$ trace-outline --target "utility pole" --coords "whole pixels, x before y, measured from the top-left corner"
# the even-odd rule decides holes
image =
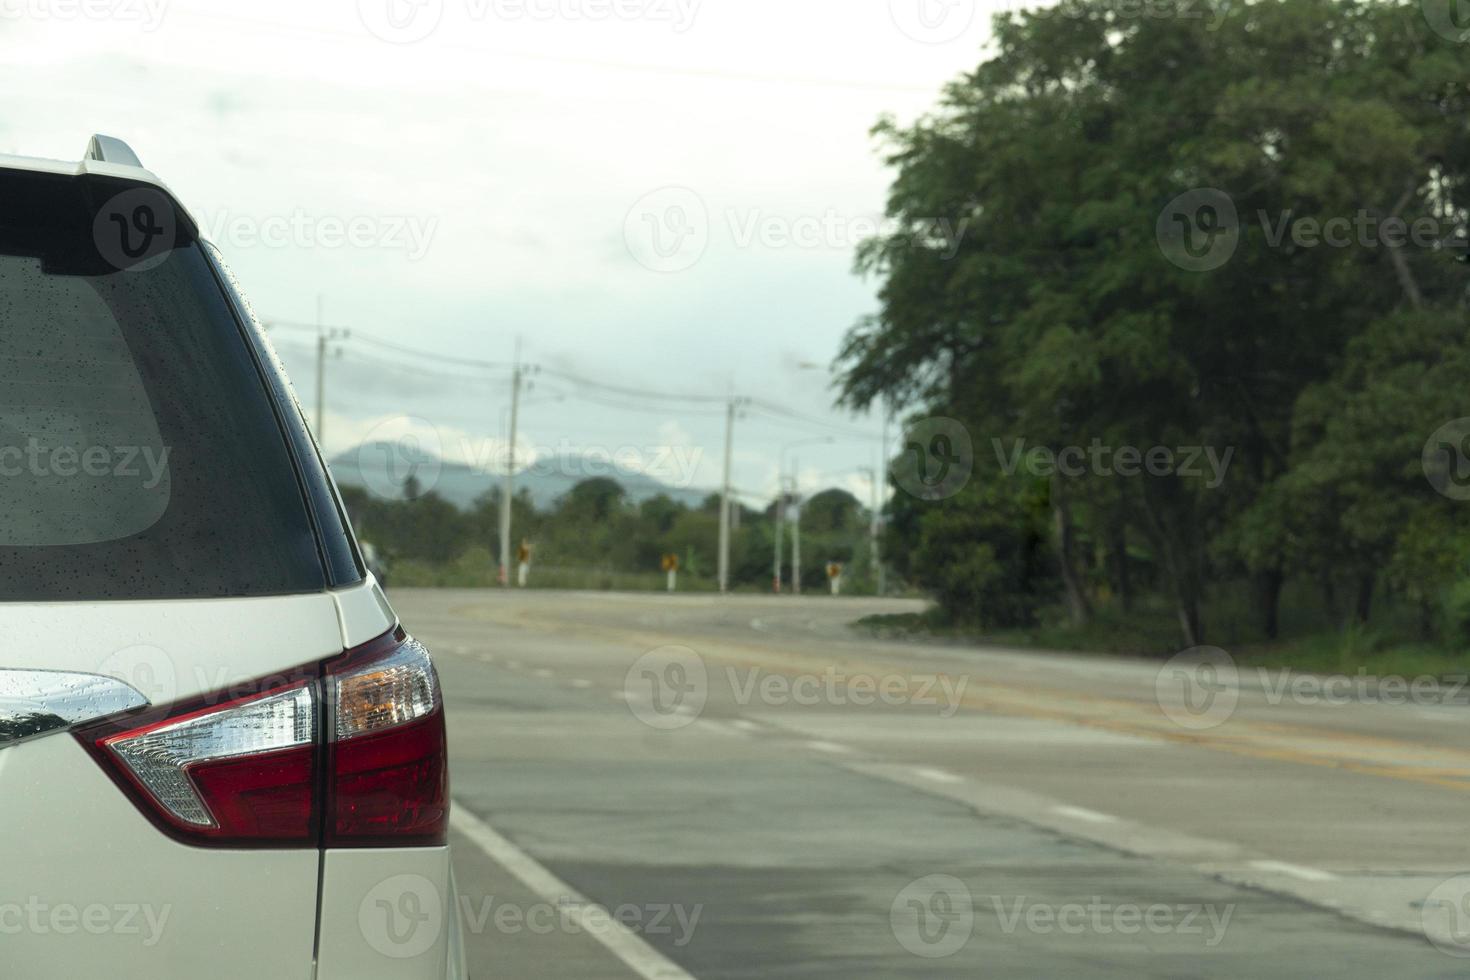
[[[509,572],[511,556],[512,506],[513,499],[519,403],[523,380],[523,374],[520,362],[521,342],[517,337],[515,348],[512,381],[512,393],[506,466],[502,494],[500,520],[500,547],[499,580],[501,585],[508,588],[511,584]]]
[[[783,550],[785,498],[785,481],[784,470],[778,467],[778,495],[775,506],[774,564],[773,569],[773,589],[776,594],[781,594],[783,590]]]
[[[881,542],[883,523],[882,512],[887,493],[889,465],[888,445],[889,435],[889,426],[892,416],[891,403],[885,398],[883,405],[883,422],[878,469],[874,479],[875,488],[875,505],[873,515],[873,555],[876,568],[876,587],[879,598],[886,595],[886,570],[882,559]]]
[[[878,481],[881,470],[877,467],[873,468],[863,468],[860,472],[868,476],[871,482],[870,539],[870,558],[874,580],[874,585],[877,595],[883,596],[880,536],[880,491]]]
[[[734,427],[738,405],[738,401],[733,396],[728,403],[723,475],[723,483],[720,508],[718,575],[719,590],[722,594],[728,592],[730,567],[730,508]]]
[[[799,479],[800,469],[799,460],[793,459],[793,508],[792,529],[793,539],[792,574],[791,578],[793,594],[800,595],[802,587],[801,580],[801,538],[800,534],[802,498],[800,494]]]
[[[325,327],[323,319],[323,299],[319,293],[316,304],[317,350],[316,379],[316,439],[321,451],[326,454],[325,427],[326,395],[325,390],[325,364],[332,341],[346,339],[350,334],[349,330],[334,328],[329,330]]]

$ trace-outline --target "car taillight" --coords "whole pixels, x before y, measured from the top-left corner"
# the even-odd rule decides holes
[[[445,724],[437,674],[424,647],[398,630],[322,664],[305,667],[286,676],[248,685],[249,693],[205,697],[80,729],[74,734],[150,819],[174,837],[198,845],[240,847],[357,847],[443,844],[447,833],[448,797]]]
[[[328,799],[325,830],[325,847],[444,843],[447,834],[448,796],[445,723],[437,676],[427,651],[413,639],[374,643],[327,665],[326,686],[331,729],[328,747]]]

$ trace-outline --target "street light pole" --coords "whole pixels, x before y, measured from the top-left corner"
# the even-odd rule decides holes
[[[783,535],[787,500],[786,457],[791,450],[810,445],[836,443],[836,436],[824,436],[794,441],[782,446],[779,453],[778,472],[777,532],[775,546],[776,590],[781,592],[781,568],[783,545]],[[791,485],[793,549],[793,566],[791,580],[793,592],[799,594],[801,586],[800,569],[800,522],[799,461],[793,460]]]

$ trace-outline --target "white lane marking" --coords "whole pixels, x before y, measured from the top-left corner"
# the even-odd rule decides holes
[[[730,737],[744,738],[748,737],[747,733],[738,729],[731,723],[713,719],[701,719],[697,723],[702,729]]]
[[[734,719],[728,723],[746,733],[755,733],[761,731],[761,726],[756,723],[746,719]]]
[[[580,678],[570,680],[570,686],[577,689],[588,689],[593,686],[591,681]]]
[[[1107,814],[1085,808],[1063,805],[1051,807],[1053,813],[1092,823],[1116,823],[1118,818]]]
[[[1252,868],[1262,871],[1284,874],[1302,880],[1312,882],[1325,882],[1337,880],[1337,876],[1331,873],[1313,868],[1272,860],[1258,860],[1250,862]]]
[[[924,767],[914,769],[914,774],[922,778],[946,784],[962,783],[964,778],[941,769]]]
[[[505,663],[507,667],[513,670],[519,670],[523,666],[521,662],[517,660],[510,660]]]
[[[757,631],[768,632],[768,629],[764,623],[759,619],[751,619],[750,624],[751,628]]]
[[[834,754],[845,754],[850,753],[854,750],[842,745],[825,741],[816,740],[805,743],[808,747],[816,751]]]
[[[551,903],[637,975],[648,980],[694,980],[693,976],[659,953],[622,923],[563,882],[529,855],[470,812],[462,803],[456,800],[451,806],[450,825],[517,878],[546,902]]]
[[[631,694],[627,691],[622,689],[615,689],[610,692],[611,699],[625,701],[636,700],[635,696]]]
[[[480,658],[486,662],[492,663],[496,661],[496,655],[489,653],[480,653]]]
[[[534,676],[541,678],[550,678],[555,676],[555,672],[549,669],[541,668],[533,671]]]

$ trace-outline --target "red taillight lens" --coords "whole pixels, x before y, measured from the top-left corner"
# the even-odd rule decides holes
[[[425,648],[398,630],[320,666],[309,666],[283,679],[251,685],[253,693],[229,697],[207,697],[77,730],[76,736],[159,828],[188,843],[229,847],[404,846],[442,844],[446,838],[448,802],[445,725],[437,675]]]
[[[380,643],[358,650],[327,666],[326,686],[332,738],[328,747],[329,777],[325,847],[387,845],[442,844],[446,841],[449,798],[445,724],[437,675],[425,648],[411,639],[402,642]]]

